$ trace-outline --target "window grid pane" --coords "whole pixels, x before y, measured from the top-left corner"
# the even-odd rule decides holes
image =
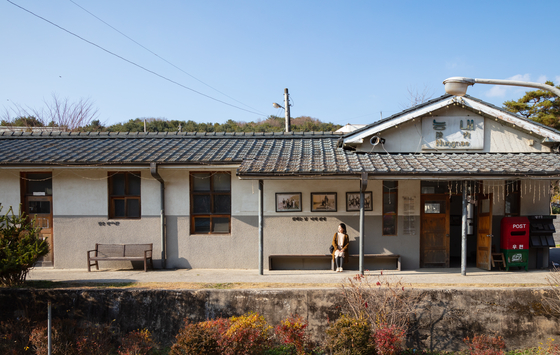
[[[226,234],[230,233],[231,216],[231,174],[227,172],[206,172],[204,173],[191,173],[191,204],[190,208],[192,217],[191,222],[191,233],[212,234]]]
[[[382,231],[382,235],[397,235],[397,228],[398,196],[398,181],[383,181],[383,208]]]
[[[141,218],[141,181],[141,172],[108,172],[109,190],[109,219],[128,219],[126,218],[137,219]]]

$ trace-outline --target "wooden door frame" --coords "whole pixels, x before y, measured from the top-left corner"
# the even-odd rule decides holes
[[[447,238],[446,252],[447,256],[447,260],[445,260],[444,267],[448,268],[450,261],[450,195],[446,193],[442,193],[440,194],[421,194],[420,213],[420,267],[424,267],[424,260],[423,231],[424,217],[426,214],[424,210],[424,203],[428,200],[445,200],[446,204],[445,228],[447,232],[444,238]]]
[[[478,194],[477,198],[478,206],[476,215],[477,221],[477,227],[476,234],[477,238],[476,255],[476,267],[479,268],[490,271],[491,269],[492,240],[493,234],[492,230],[493,208],[493,193],[487,194]],[[486,234],[485,238],[489,238],[490,245],[487,249],[483,246],[479,248],[480,234]],[[482,223],[479,222],[481,217],[488,217],[488,230],[484,232],[480,230]],[[489,202],[489,212],[482,212],[482,201],[487,199]],[[479,258],[480,252],[486,252],[487,260],[480,260]]]
[[[33,220],[34,215],[28,212],[28,202],[33,200],[38,201],[49,201],[50,205],[50,214],[48,218],[49,222],[49,228],[46,228],[49,235],[49,252],[46,256],[41,258],[36,264],[36,266],[54,266],[54,239],[53,216],[53,195],[46,195],[36,196],[27,194],[27,179],[28,174],[50,174],[52,180],[52,172],[48,171],[27,171],[25,172],[20,172],[20,199],[22,208],[22,212],[24,212],[29,220]],[[50,256],[50,260],[44,260],[44,258]]]

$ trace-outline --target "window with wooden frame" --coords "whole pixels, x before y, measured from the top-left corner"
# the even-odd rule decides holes
[[[382,231],[382,235],[392,236],[393,235],[397,235],[397,223],[398,201],[398,181],[383,181],[383,208]]]
[[[109,172],[108,175],[109,201],[109,219],[141,219],[141,172]]]
[[[191,234],[229,234],[231,231],[231,174],[228,172],[194,172],[190,174],[190,200],[191,222]]]
[[[520,192],[521,190],[520,185],[520,181],[513,181],[505,181],[505,187],[506,195],[504,203],[505,203],[504,210],[504,215],[507,217],[511,217],[520,216]]]

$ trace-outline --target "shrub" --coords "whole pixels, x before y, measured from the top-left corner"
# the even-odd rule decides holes
[[[80,355],[105,355],[111,353],[115,346],[114,341],[117,336],[118,338],[118,331],[109,325],[89,322],[85,322],[79,330],[79,334],[76,343],[76,348]]]
[[[360,355],[375,354],[375,347],[372,335],[371,325],[366,318],[355,318],[344,315],[342,315],[337,321],[330,325],[326,332],[327,336],[326,341],[326,345],[332,350],[334,355]]]
[[[272,327],[267,324],[263,316],[250,312],[239,317],[232,317],[229,319],[230,323],[229,327],[225,333],[221,333],[221,336],[218,342],[222,350],[222,353],[226,355],[246,355],[261,354],[270,346],[270,331]]]
[[[185,325],[179,332],[176,337],[176,342],[171,348],[169,354],[174,355],[201,354],[199,355],[216,355],[220,354],[220,348],[218,341],[221,337],[220,332],[225,332],[229,326],[230,322],[226,319],[220,318],[220,319],[197,323],[191,323],[187,320],[185,321]]]
[[[151,338],[151,334],[148,330],[144,329],[142,330],[135,330],[129,333],[121,339],[121,344],[118,351],[118,355],[144,355],[149,354],[152,349],[154,348],[155,344]]]
[[[496,337],[489,336],[485,335],[475,335],[472,339],[468,337],[463,340],[468,345],[468,353],[471,355],[503,355],[504,353],[505,343],[500,336]]]
[[[31,330],[31,322],[26,318],[19,319],[16,319],[0,322],[0,354],[11,355],[29,354],[31,345],[29,342],[29,337]]]
[[[77,321],[65,319],[66,320],[54,319],[52,326],[52,350],[53,354],[62,355],[78,355],[79,353],[75,347],[75,341],[77,334]],[[48,325],[47,321],[43,321],[33,328],[31,332],[30,341],[35,349],[37,355],[44,355],[48,354]]]
[[[546,342],[546,344],[540,343],[540,344],[537,348],[537,355],[556,355],[560,354],[560,347],[559,345],[554,343],[554,339],[550,338],[548,338]]]
[[[63,319],[65,320],[54,319],[52,326],[52,353],[56,355],[99,355],[112,354],[114,349],[114,339],[119,333],[109,325],[97,324],[86,321],[79,325],[75,320]],[[32,330],[30,338],[31,343],[35,349],[37,355],[48,354],[48,336],[47,321],[43,321]]]
[[[307,349],[310,345],[308,334],[306,332],[308,326],[308,322],[298,315],[292,315],[284,320],[282,320],[275,330],[277,336],[284,345],[293,345],[296,351],[295,353],[299,355],[305,354]]]
[[[375,343],[377,354],[382,355],[394,355],[402,353],[403,348],[402,344],[403,344],[405,333],[404,329],[398,327],[394,325],[389,326],[383,324],[376,329],[374,335]]]
[[[0,214],[0,285],[7,286],[12,286],[22,284],[25,280],[28,273],[38,259],[48,253],[49,247],[47,242],[39,239],[39,235],[40,227],[34,227],[35,220],[31,220],[20,211],[19,215],[14,214],[11,206],[5,216]]]
[[[346,303],[346,313],[351,314],[355,318],[359,318],[366,317],[374,330],[382,326],[389,326],[394,325],[400,329],[408,330],[411,318],[415,313],[415,308],[421,299],[422,295],[405,291],[405,285],[401,280],[391,276],[384,276],[382,272],[376,278],[372,280],[367,276],[359,274],[353,278],[349,279],[341,285],[344,299]]]

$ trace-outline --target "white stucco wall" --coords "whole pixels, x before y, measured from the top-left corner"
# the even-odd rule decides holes
[[[488,118],[484,118],[484,148],[467,150],[455,149],[422,149],[422,146],[425,142],[422,135],[422,121],[427,120],[431,121],[440,116],[470,119],[474,117],[483,117],[468,110],[454,106],[433,112],[430,116],[425,116],[391,128],[377,134],[387,140],[384,145],[379,144],[374,147],[369,142],[370,137],[365,138],[362,144],[358,145],[357,149],[361,151],[381,153],[387,152],[404,153],[431,152],[490,152],[494,153],[499,152],[549,152],[551,149],[541,144],[542,137],[541,137],[521,131],[502,121]]]
[[[53,188],[53,216],[107,216],[108,212],[108,203],[107,170],[81,169],[73,169],[71,170],[56,170],[53,174],[52,184]]]
[[[141,172],[142,216],[141,220],[108,220],[108,197],[107,172],[115,169],[57,169],[53,170],[54,242],[55,268],[86,268],[86,251],[92,249],[96,243],[153,243],[157,267],[161,253],[160,220],[160,184],[151,175],[148,169],[130,169]],[[264,246],[265,268],[268,268],[268,254],[325,254],[339,222],[346,223],[351,240],[350,253],[358,253],[359,239],[359,212],[346,212],[346,193],[359,191],[359,180],[264,180]],[[227,235],[194,235],[190,234],[189,173],[198,169],[163,168],[159,171],[165,182],[168,259],[168,268],[239,268],[256,269],[258,264],[258,182],[253,180],[241,180],[236,177],[234,169],[226,169],[232,173],[232,233]],[[420,220],[420,180],[399,180],[398,201],[398,232],[396,236],[382,236],[382,180],[369,180],[368,189],[373,195],[373,211],[365,212],[365,253],[392,253],[402,255],[403,269],[419,268]],[[522,181],[521,215],[548,214],[548,181]],[[0,175],[0,202],[4,205],[18,205],[20,198],[19,170],[1,170]],[[302,192],[302,212],[277,213],[275,203],[276,192]],[[337,212],[311,212],[311,192],[337,192]],[[496,226],[504,212],[503,181],[491,180],[483,182],[494,189],[493,210]],[[404,225],[404,198],[411,198],[415,201],[412,213],[416,230],[405,234]],[[102,268],[130,267],[130,262],[100,264]]]
[[[4,214],[7,213],[10,206],[13,207],[15,213],[17,213],[19,208],[20,200],[20,173],[18,170],[6,169],[4,170],[0,170],[0,202],[2,209],[0,212]]]

